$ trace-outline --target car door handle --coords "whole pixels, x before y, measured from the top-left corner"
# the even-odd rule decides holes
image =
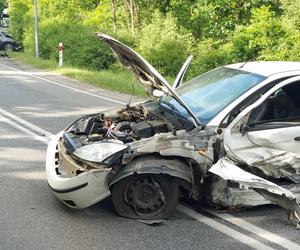
[[[296,141],[300,141],[300,136],[296,137],[293,139]]]

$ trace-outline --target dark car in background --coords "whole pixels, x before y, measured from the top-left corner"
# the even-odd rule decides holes
[[[21,46],[10,36],[3,32],[0,32],[0,50],[2,50],[8,52],[15,51],[19,51],[21,48]]]

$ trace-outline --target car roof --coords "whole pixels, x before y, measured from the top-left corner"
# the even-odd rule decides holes
[[[226,67],[235,69],[239,69],[250,72],[268,77],[268,76],[280,73],[287,72],[296,71],[300,71],[300,62],[284,61],[256,61],[254,62],[245,62],[227,65]]]

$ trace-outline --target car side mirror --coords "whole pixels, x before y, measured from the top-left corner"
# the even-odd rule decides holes
[[[242,135],[245,135],[247,131],[248,132],[250,130],[250,126],[249,128],[248,124],[244,123],[242,125],[241,123],[240,131]]]

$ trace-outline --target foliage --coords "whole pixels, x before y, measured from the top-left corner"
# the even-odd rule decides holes
[[[168,15],[164,17],[159,13],[157,11],[153,16],[151,23],[141,29],[138,49],[142,55],[143,55],[156,67],[163,73],[166,74],[175,75],[179,71],[180,67],[191,51],[193,40],[192,36],[188,33],[184,34],[180,34],[177,30],[175,19]]]
[[[40,49],[42,58],[57,60],[57,43],[63,41],[65,45],[65,60],[68,64],[91,69],[109,69],[120,70],[107,47],[93,36],[93,32],[100,31],[111,35],[122,41],[139,52],[164,75],[175,76],[188,55],[193,54],[194,59],[188,73],[190,77],[218,66],[234,62],[252,60],[300,60],[300,0],[152,0],[48,0],[39,0],[40,38]],[[34,24],[32,0],[10,0],[11,27],[10,31],[16,39],[24,43],[26,52],[34,54],[33,42]]]
[[[16,41],[22,42],[24,39],[24,33],[26,29],[31,27],[30,24],[32,20],[33,22],[33,10],[32,1],[30,0],[13,0],[15,1],[11,1],[10,10],[9,8],[10,20],[10,26],[11,24],[10,32],[13,36]]]
[[[250,19],[252,10],[264,6],[268,6],[278,13],[280,12],[279,5],[277,0],[211,0],[195,0],[191,1],[173,0],[171,12],[178,18],[178,24],[184,27],[194,34],[195,37],[200,38],[222,38],[228,35],[238,26],[248,24]]]
[[[282,37],[286,35],[280,19],[275,18],[275,13],[271,11],[269,7],[263,6],[263,7],[256,9],[252,12],[252,16],[249,25],[237,28],[233,35],[231,43],[232,47],[232,51],[231,53],[233,56],[235,61],[247,61],[252,60],[259,59],[263,58],[263,54],[265,50],[272,50],[278,46]]]
[[[282,9],[284,9],[283,23],[294,27],[295,29],[299,29],[300,27],[300,1],[298,0],[281,0],[282,4]]]
[[[194,56],[193,62],[189,70],[188,75],[189,77],[199,75],[197,74],[203,73],[218,66],[228,64],[226,63],[230,62],[228,50],[226,48],[229,46],[223,46],[218,42],[214,41],[214,40],[210,38],[202,41],[197,45],[194,47],[192,53]]]
[[[75,66],[80,66],[93,69],[106,69],[115,61],[109,49],[104,44],[99,42],[95,35],[91,31],[81,24],[77,22],[66,22],[58,17],[52,17],[44,20],[40,22],[40,30],[39,37],[41,42],[40,45],[40,56],[45,59],[56,60],[58,59],[58,45],[62,40],[64,44],[64,60],[67,64],[71,64]],[[33,53],[34,49],[34,39],[32,30],[27,30],[25,39],[24,40],[24,44],[27,52]]]
[[[0,15],[2,13],[4,8],[6,8],[7,5],[6,0],[0,0]]]

